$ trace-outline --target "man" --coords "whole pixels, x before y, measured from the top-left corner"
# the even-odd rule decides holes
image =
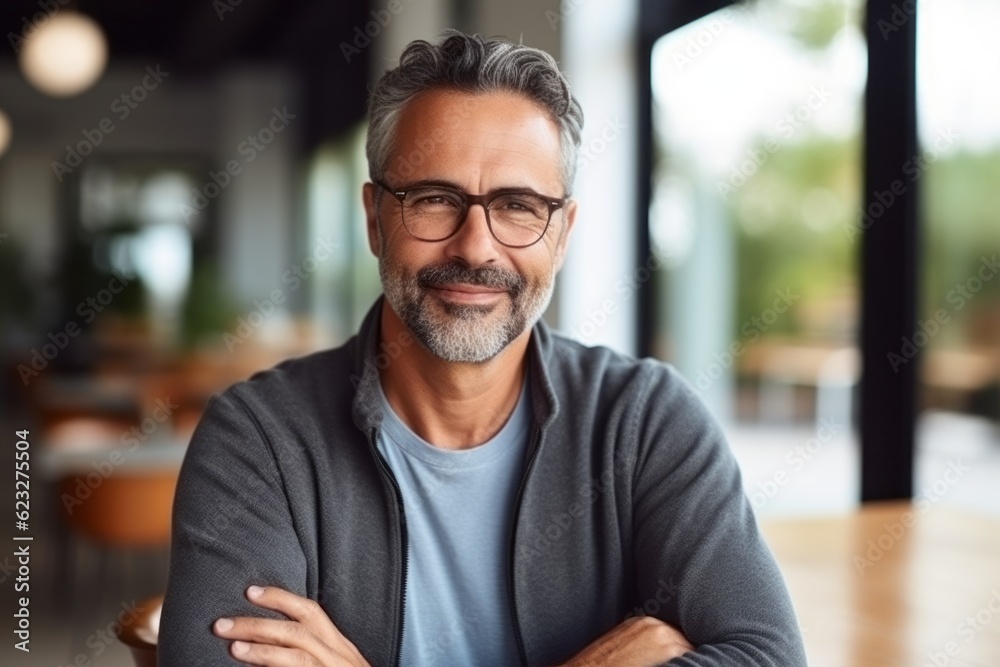
[[[684,380],[668,365],[580,345],[553,333],[541,319],[567,250],[578,207],[570,197],[583,114],[551,56],[528,47],[449,31],[438,46],[415,41],[372,91],[367,149],[371,178],[363,191],[370,245],[377,257],[384,291],[354,338],[340,348],[287,362],[215,397],[191,442],[177,492],[170,576],[160,633],[160,665],[233,664],[278,665],[805,665],[803,650],[783,580],[760,536],[724,437]]]

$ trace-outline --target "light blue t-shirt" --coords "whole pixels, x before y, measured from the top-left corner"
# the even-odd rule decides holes
[[[423,440],[403,423],[382,394],[384,416],[378,446],[401,487],[408,534],[408,565],[405,596],[402,665],[510,666],[520,663],[512,621],[507,586],[508,542],[516,495],[524,467],[531,421],[527,377],[516,407],[502,430],[486,443],[466,450],[444,450]]]

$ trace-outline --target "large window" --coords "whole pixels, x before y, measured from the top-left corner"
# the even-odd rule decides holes
[[[1000,513],[1000,496],[995,489],[1000,473],[1000,227],[1000,93],[995,84],[1000,71],[1000,50],[987,46],[994,43],[993,27],[1000,21],[1000,5],[982,0],[954,0],[948,3],[921,3],[918,27],[918,111],[921,151],[908,172],[910,179],[921,181],[924,224],[922,298],[918,326],[887,361],[895,367],[912,363],[918,352],[922,353],[922,414],[919,420],[915,494],[934,503],[953,503]]]
[[[860,138],[867,59],[858,0],[809,1],[764,0],[719,11],[660,38],[652,57],[653,123],[656,146],[650,228],[653,252],[665,263],[656,280],[656,354],[680,368],[724,425],[742,466],[747,491],[757,511],[763,514],[836,511],[855,505],[859,495],[853,395],[859,376],[857,246],[850,233],[860,209]]]
[[[82,317],[85,323],[96,321],[105,326],[127,322],[144,332],[149,341],[170,349],[188,337],[192,323],[187,301],[193,283],[200,279],[193,270],[197,262],[211,261],[214,232],[209,207],[197,205],[191,198],[204,164],[197,158],[169,158],[139,156],[98,159],[87,165],[70,185],[70,209],[63,238],[61,284],[67,318]],[[121,295],[107,303],[93,304],[74,312],[73,308],[116,278],[125,284]]]

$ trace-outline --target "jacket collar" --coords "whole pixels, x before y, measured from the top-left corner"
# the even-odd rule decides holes
[[[353,418],[357,427],[367,434],[381,426],[382,405],[379,393],[379,367],[383,368],[400,354],[404,354],[408,346],[419,344],[411,336],[406,346],[397,342],[389,342],[380,346],[380,325],[384,294],[376,300],[364,318],[357,334],[349,344],[355,364],[351,380],[356,390],[352,408]],[[553,332],[542,318],[533,325],[527,352],[529,356],[529,376],[531,381],[534,422],[543,431],[553,422],[559,411],[559,404],[554,387],[552,374],[557,367],[553,362],[554,352]]]

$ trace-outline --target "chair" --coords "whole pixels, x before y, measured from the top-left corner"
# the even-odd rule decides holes
[[[119,639],[128,646],[137,667],[157,667],[157,645],[159,625],[164,596],[160,595],[144,600],[140,605],[141,610],[134,621],[124,626]]]
[[[88,486],[88,475],[83,474],[65,477],[60,484],[60,498],[70,497],[81,502],[72,504],[72,512],[66,507],[65,516],[72,529],[99,544],[124,548],[166,547],[170,542],[172,504],[179,471],[175,469],[134,471],[127,468],[113,469],[104,479],[97,475],[98,482],[94,488]]]
[[[175,469],[133,469],[123,465],[91,489],[81,480],[87,476],[65,477],[59,485],[60,497],[81,497],[81,502],[69,508],[60,506],[70,532],[82,538],[68,541],[68,553],[76,556],[97,551],[99,570],[96,577],[89,574],[74,578],[68,570],[63,576],[69,587],[56,590],[68,590],[72,603],[69,608],[75,616],[84,609],[79,604],[86,600],[87,608],[102,609],[102,601],[107,598],[114,599],[124,591],[145,587],[146,594],[162,588],[166,581],[160,581],[162,560],[170,541],[172,502],[179,472]],[[133,558],[141,552],[156,558],[156,574],[151,577],[147,567],[141,573],[135,572]],[[110,563],[112,557],[125,559],[121,567],[111,570]],[[70,557],[65,565],[76,565],[79,557]],[[140,562],[148,566],[151,562],[148,558]],[[116,585],[111,587],[113,575]]]

